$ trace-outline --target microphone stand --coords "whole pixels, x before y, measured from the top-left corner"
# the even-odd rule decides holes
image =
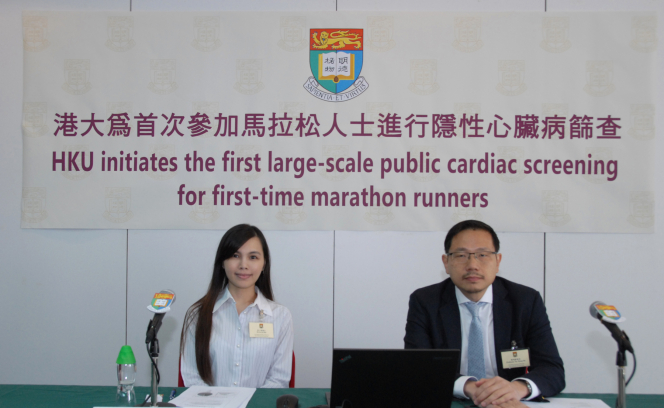
[[[609,323],[600,319],[600,322],[611,331],[613,337],[616,341],[618,345],[618,349],[616,357],[616,361],[618,378],[618,394],[616,402],[616,408],[626,408],[626,382],[625,371],[627,364],[626,355],[626,351],[634,352],[633,351],[629,338],[625,332],[617,328],[616,324]]]
[[[613,306],[608,306],[601,302],[597,301],[590,305],[590,313],[592,317],[596,318],[610,331],[611,335],[618,344],[618,350],[616,360],[618,379],[618,395],[616,401],[616,408],[626,408],[626,387],[635,373],[636,367],[636,360],[633,347],[629,338],[626,333],[617,326],[617,321],[624,321],[617,312]],[[626,383],[625,370],[627,365],[626,354],[627,350],[634,356],[634,368],[629,380]],[[599,310],[602,305],[609,309],[613,309],[618,317],[615,321],[604,320]]]
[[[165,402],[158,402],[158,383],[157,378],[158,374],[157,367],[157,363],[159,355],[159,342],[156,336],[156,333],[161,325],[160,319],[155,326],[154,328],[152,319],[148,326],[148,332],[149,354],[151,361],[151,393],[150,402],[145,402],[139,405],[145,407],[149,406],[156,407],[176,407],[176,405]],[[153,328],[152,332],[149,330]]]
[[[626,408],[626,382],[625,371],[627,363],[626,356],[626,348],[623,340],[618,343],[618,349],[616,359],[618,379],[618,394],[616,402],[616,408]],[[625,337],[628,337],[625,333]]]

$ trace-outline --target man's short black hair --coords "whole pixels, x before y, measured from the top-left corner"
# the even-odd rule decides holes
[[[467,220],[459,222],[455,225],[449,230],[444,242],[445,254],[449,253],[449,249],[450,249],[453,238],[461,232],[465,230],[484,230],[490,233],[492,238],[493,243],[495,248],[495,252],[499,252],[500,243],[497,235],[493,228],[487,224],[483,222],[476,220]]]

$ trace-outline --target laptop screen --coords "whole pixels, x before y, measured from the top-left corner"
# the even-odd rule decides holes
[[[460,350],[445,350],[399,349],[392,350],[380,349],[334,349],[333,354],[331,395],[330,408],[342,407],[347,408],[449,408],[452,400],[454,382],[457,377],[460,355]]]

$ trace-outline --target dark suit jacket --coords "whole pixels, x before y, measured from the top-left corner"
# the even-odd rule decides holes
[[[493,284],[493,309],[495,352],[499,376],[510,381],[518,377],[528,378],[538,386],[543,396],[549,397],[558,394],[565,386],[563,362],[559,355],[544,304],[538,292],[531,288],[512,282],[497,276]],[[405,339],[405,348],[434,349],[461,349],[461,333],[460,314],[455,292],[455,284],[449,278],[440,283],[416,290],[410,297]],[[511,341],[516,341],[518,348],[528,347],[531,365],[526,375],[525,368],[503,369],[500,351],[511,349]]]

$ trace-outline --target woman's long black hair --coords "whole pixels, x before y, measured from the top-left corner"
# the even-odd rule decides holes
[[[263,270],[258,279],[256,285],[264,296],[269,300],[273,300],[273,295],[270,277],[270,260],[269,249],[264,235],[257,227],[246,224],[240,224],[233,227],[226,232],[219,243],[214,264],[212,278],[207,293],[190,307],[186,313],[181,334],[180,354],[183,355],[186,335],[192,323],[196,320],[195,335],[195,341],[196,363],[199,374],[202,380],[209,385],[213,384],[212,364],[209,351],[212,328],[212,314],[215,303],[228,284],[228,279],[223,266],[225,260],[231,258],[250,238],[258,237],[261,243],[265,262]]]

